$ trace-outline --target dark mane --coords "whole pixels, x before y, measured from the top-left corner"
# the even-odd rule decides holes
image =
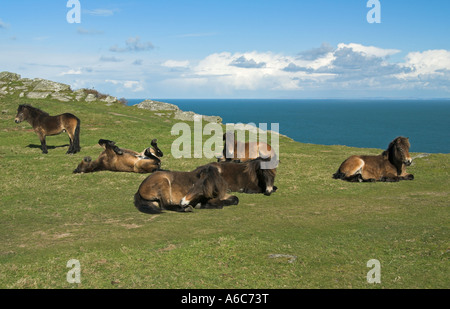
[[[269,161],[269,159],[266,159],[258,158],[245,162],[246,166],[244,170],[244,172],[248,174],[251,180],[252,181],[256,182],[258,181],[258,177],[265,176],[275,177],[275,173],[276,174],[274,169],[262,169],[261,166],[261,162],[265,161]]]
[[[208,199],[214,198],[219,196],[223,196],[226,193],[227,185],[223,178],[221,176],[218,169],[213,166],[208,166],[207,168],[203,169],[199,172],[201,179],[198,181],[202,182],[203,192],[204,196]]]
[[[245,165],[244,173],[248,174],[249,177],[251,182],[257,183],[258,181],[258,173],[261,168],[260,167],[261,159],[254,159],[244,163]]]
[[[395,140],[391,142],[386,150],[382,152],[382,156],[385,157],[389,158],[393,152],[394,142]]]
[[[38,116],[39,115],[43,115],[47,116],[49,115],[47,112],[43,111],[40,109],[32,106],[28,104],[22,104],[21,106],[20,104],[18,110],[25,108],[29,111],[31,117],[34,118]]]
[[[397,146],[402,149],[405,143],[405,141],[407,141],[407,138],[403,137],[400,136],[391,141],[388,147],[384,152],[383,150],[382,156],[387,157],[393,164],[395,159],[396,161],[394,149]],[[409,148],[409,143],[408,141],[406,146]]]

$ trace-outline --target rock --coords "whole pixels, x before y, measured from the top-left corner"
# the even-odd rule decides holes
[[[107,105],[113,103],[117,102],[118,101],[116,97],[110,96],[108,95],[106,98],[100,99],[100,101],[108,103]]]
[[[13,81],[17,81],[21,79],[21,76],[19,74],[3,71],[4,72],[0,72],[0,80]]]
[[[79,89],[73,92],[73,93],[75,96],[75,100],[80,101],[81,101],[81,100],[86,98],[86,95],[84,89]]]
[[[67,95],[57,92],[54,93],[52,93],[51,96],[52,98],[58,100],[62,102],[68,102],[74,99],[71,96]]]
[[[210,116],[200,115],[195,113],[191,111],[183,112],[185,111],[177,110],[174,115],[174,119],[176,119],[184,121],[194,121],[194,117],[197,116],[202,116],[203,121],[205,121],[213,123],[222,123],[222,118],[218,116]]]
[[[37,82],[36,86],[34,87],[33,91],[39,91],[48,92],[46,91],[52,92],[56,92],[71,91],[70,86],[65,84],[60,83],[42,79],[35,79],[35,82]]]
[[[85,99],[86,102],[92,102],[97,100],[97,99],[94,94],[88,94]]]
[[[191,111],[186,112],[179,109],[179,107],[173,104],[169,103],[162,102],[150,100],[146,100],[134,106],[138,108],[145,109],[153,111],[173,111],[173,117],[178,120],[185,121],[194,121],[195,115],[202,116],[204,121],[215,123],[222,123],[222,118],[218,116],[206,116],[197,114]],[[155,115],[162,116],[166,116],[166,114],[159,113],[155,113]]]
[[[153,111],[177,111],[179,110],[178,106],[177,106],[173,104],[155,101],[150,100],[146,100],[136,105],[137,108],[145,109]]]
[[[62,102],[77,101],[85,100],[87,102],[99,101],[106,102],[107,107],[120,101],[115,97],[99,93],[98,91],[91,89],[80,89],[72,92],[70,85],[69,85],[40,78],[29,79],[31,78],[23,78],[18,74],[4,71],[6,72],[0,72],[0,96],[16,96],[20,98],[41,99],[51,98]]]
[[[44,99],[51,95],[51,92],[29,92],[26,96],[27,98],[34,99]]]

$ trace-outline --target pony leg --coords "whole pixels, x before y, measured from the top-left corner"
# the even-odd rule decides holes
[[[342,163],[342,164],[338,170],[333,176],[334,179],[340,179],[345,180],[351,182],[361,182],[365,180],[362,175],[365,164],[363,160],[356,156],[352,156]]]
[[[69,134],[69,144],[70,144],[67,152],[65,153],[68,154],[73,154],[74,152],[74,147],[73,140],[70,136]]]
[[[66,129],[67,132],[69,136],[70,141],[70,145],[67,154],[74,154],[80,151],[81,150],[80,143],[79,134],[80,136],[80,121],[77,117],[76,120],[76,124],[71,123],[71,128]]]
[[[43,154],[48,154],[48,148],[47,150],[45,135],[41,134],[39,134],[38,133],[41,144],[41,149]]]
[[[217,198],[211,199],[205,204],[200,207],[203,209],[221,209],[225,206],[238,205],[239,201],[238,197],[230,195],[226,198],[222,199]]]
[[[414,175],[412,174],[407,174],[403,176],[400,176],[399,179],[401,180],[414,180]]]
[[[397,182],[401,179],[397,176],[395,175],[389,175],[381,177],[380,181],[385,182]]]

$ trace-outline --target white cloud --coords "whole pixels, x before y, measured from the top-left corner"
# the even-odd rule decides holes
[[[309,50],[293,56],[268,52],[254,52],[234,53],[224,52],[211,54],[194,64],[188,65],[188,61],[181,63],[174,61],[166,61],[163,66],[172,67],[184,65],[189,68],[178,75],[164,81],[164,85],[168,87],[170,83],[181,89],[197,88],[206,91],[213,91],[217,95],[228,95],[245,91],[249,93],[300,93],[304,91],[339,91],[356,89],[363,93],[369,93],[383,89],[390,91],[431,87],[449,92],[450,86],[450,51],[442,50],[409,53],[403,61],[394,63],[388,60],[390,56],[400,53],[399,49],[387,49],[353,43],[341,43],[335,48],[325,44],[318,48]]]
[[[398,77],[403,78],[416,78],[421,75],[436,75],[438,76],[449,75],[450,69],[450,51],[444,50],[430,50],[422,52],[414,52],[408,53],[406,57],[406,61],[403,66],[411,69],[412,70],[408,73],[399,74]]]
[[[60,76],[69,75],[80,75],[82,74],[82,70],[80,69],[75,70],[71,69],[70,70],[63,72],[60,73]]]
[[[119,80],[105,80],[106,83],[112,83],[113,85],[117,85],[133,92],[140,92],[144,90],[146,88],[144,88],[142,83],[138,81],[133,81],[127,80],[123,81]],[[120,88],[117,89],[118,92],[122,92],[124,90]]]
[[[352,43],[347,44],[341,43],[338,46],[337,50],[343,49],[346,48],[352,49],[354,52],[358,52],[368,56],[380,57],[383,58],[396,54],[400,52],[400,50],[394,49],[385,49],[377,47],[371,46],[365,46],[360,44]]]
[[[173,60],[168,60],[164,62],[163,61],[162,66],[170,68],[185,68],[189,67],[190,63],[188,60],[181,61]]]

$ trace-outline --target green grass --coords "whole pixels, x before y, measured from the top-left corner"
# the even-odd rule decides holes
[[[415,175],[415,180],[396,183],[349,183],[332,179],[332,175],[344,159],[353,154],[379,154],[382,149],[360,149],[341,146],[324,146],[298,143],[284,137],[280,137],[280,153],[281,161],[275,183],[280,188],[273,196],[237,194],[240,200],[239,205],[217,210],[196,210],[192,213],[166,212],[157,216],[139,213],[133,205],[133,195],[147,175],[109,172],[75,175],[71,172],[85,156],[97,157],[101,151],[96,141],[101,138],[115,140],[119,146],[141,151],[155,138],[165,155],[162,161],[162,168],[188,171],[211,160],[205,159],[175,159],[170,155],[171,143],[176,137],[169,134],[175,120],[156,116],[153,112],[117,105],[106,107],[104,103],[61,102],[49,100],[29,100],[7,97],[0,99],[0,166],[1,170],[0,229],[0,288],[295,288],[449,288],[450,223],[449,218],[449,154],[434,154],[416,159],[408,171]],[[47,138],[49,155],[41,155],[38,139],[27,122],[17,125],[13,122],[18,105],[27,102],[52,114],[71,112],[81,118],[81,153],[66,156],[68,138],[66,134]],[[70,284],[66,281],[67,263],[72,258],[81,262],[81,284]],[[381,284],[369,284],[366,280],[369,259],[378,259],[381,264]],[[274,254],[294,256],[294,261],[286,257],[272,258]]]

